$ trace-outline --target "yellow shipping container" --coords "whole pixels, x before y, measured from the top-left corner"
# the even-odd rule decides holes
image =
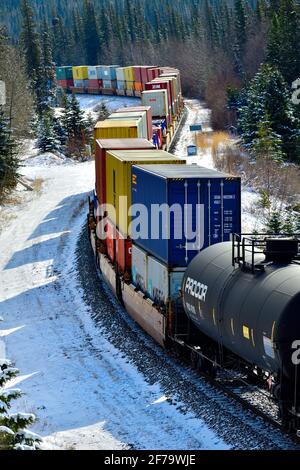
[[[135,80],[134,68],[131,66],[127,66],[129,67],[124,67],[124,71],[125,81],[128,82],[134,82]]]
[[[118,120],[108,119],[104,121],[99,121],[96,125],[94,129],[94,136],[95,140],[98,139],[124,138],[143,138],[143,124],[142,117],[138,119],[124,120]]]
[[[83,80],[88,79],[88,66],[74,66],[76,67],[72,67],[73,75],[73,79],[76,80]]]
[[[128,215],[128,211],[131,205],[131,169],[132,165],[153,164],[186,164],[185,160],[177,158],[172,154],[159,150],[133,150],[129,151],[107,151],[106,156],[106,201],[109,206],[107,212],[110,219],[118,228],[122,234],[126,237],[130,235],[129,230],[131,219]]]

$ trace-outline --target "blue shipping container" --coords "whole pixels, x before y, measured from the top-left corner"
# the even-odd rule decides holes
[[[137,165],[132,167],[132,204],[143,204],[147,210],[147,215],[143,209],[145,219],[137,228],[137,232],[142,232],[140,236],[132,234],[136,245],[143,249],[171,267],[186,267],[193,258],[203,249],[211,245],[225,241],[229,241],[232,232],[241,233],[241,182],[239,177],[232,177],[227,174],[194,165]],[[174,209],[176,204],[176,210],[170,212],[170,217],[165,210],[159,211],[161,205]],[[194,237],[190,235],[194,230]],[[159,221],[157,215],[160,211]],[[202,211],[197,211],[200,206]],[[185,210],[188,206],[190,210]],[[167,232],[171,236],[166,236]]]

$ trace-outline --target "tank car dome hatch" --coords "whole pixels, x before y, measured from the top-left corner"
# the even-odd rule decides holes
[[[232,262],[232,242],[225,242],[208,248],[199,254],[190,264],[184,276],[182,288],[184,308],[187,315],[200,331],[208,336],[249,363],[257,366],[263,370],[276,374],[283,370],[284,374],[288,377],[292,374],[292,346],[293,342],[300,339],[300,264],[296,263],[279,265],[272,263],[266,265],[264,270],[253,273],[249,270],[243,270]],[[256,265],[263,262],[265,256],[262,252],[254,255]]]
[[[270,238],[266,240],[266,248],[264,252],[266,256],[266,261],[272,261],[276,263],[289,263],[298,256],[299,250],[299,240],[294,238]]]

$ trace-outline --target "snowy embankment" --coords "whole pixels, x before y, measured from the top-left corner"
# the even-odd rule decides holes
[[[26,164],[22,170],[24,177],[43,179],[43,185],[40,193],[34,193],[0,235],[1,257],[0,314],[4,319],[0,332],[1,355],[11,358],[16,363],[23,374],[10,385],[19,385],[26,394],[18,403],[18,409],[36,414],[39,420],[34,429],[43,436],[47,447],[68,448],[118,449],[130,447],[155,449],[226,448],[226,444],[196,416],[184,414],[166,398],[158,385],[149,385],[143,376],[120,352],[101,336],[101,330],[95,326],[77,281],[75,251],[78,238],[85,220],[87,194],[94,186],[94,162],[57,165],[49,162],[49,156],[34,155],[33,149],[29,149]]]
[[[31,164],[36,161],[29,157],[21,172],[27,177],[40,179],[43,183],[40,192],[32,194],[23,205],[15,207],[17,218],[7,223],[0,235],[0,269],[1,273],[0,294],[0,315],[4,320],[0,327],[0,356],[12,359],[23,374],[10,385],[20,387],[26,394],[18,403],[18,410],[36,414],[39,420],[33,429],[44,437],[45,447],[63,449],[176,449],[285,448],[286,444],[273,430],[265,430],[263,425],[219,393],[214,391],[199,377],[194,375],[182,365],[176,364],[134,325],[112,299],[104,285],[96,292],[97,284],[94,280],[87,245],[77,245],[86,219],[86,199],[94,184],[94,162],[79,163],[49,164],[49,160],[37,155],[39,166]],[[190,123],[203,118],[209,113],[197,103],[188,102]],[[176,150],[184,153],[190,137],[186,126]],[[77,264],[80,254],[86,256],[86,271],[79,269],[85,285],[79,280]],[[209,165],[209,154],[204,161]],[[94,304],[88,299],[94,295]]]

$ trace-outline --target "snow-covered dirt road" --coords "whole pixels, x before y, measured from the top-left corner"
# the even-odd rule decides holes
[[[83,227],[85,222],[87,193],[92,190],[94,183],[94,163],[88,163],[53,166],[28,166],[22,169],[24,175],[40,177],[44,180],[42,191],[23,206],[19,215],[4,228],[0,236],[0,315],[4,320],[0,325],[0,354],[12,359],[22,372],[12,385],[18,384],[26,394],[18,403],[18,409],[36,414],[39,420],[33,429],[44,437],[46,447],[65,449],[215,449],[238,448],[285,448],[291,445],[275,430],[265,428],[260,420],[244,412],[241,408],[214,390],[188,369],[162,351],[133,324],[112,298],[106,288],[97,281]]]

